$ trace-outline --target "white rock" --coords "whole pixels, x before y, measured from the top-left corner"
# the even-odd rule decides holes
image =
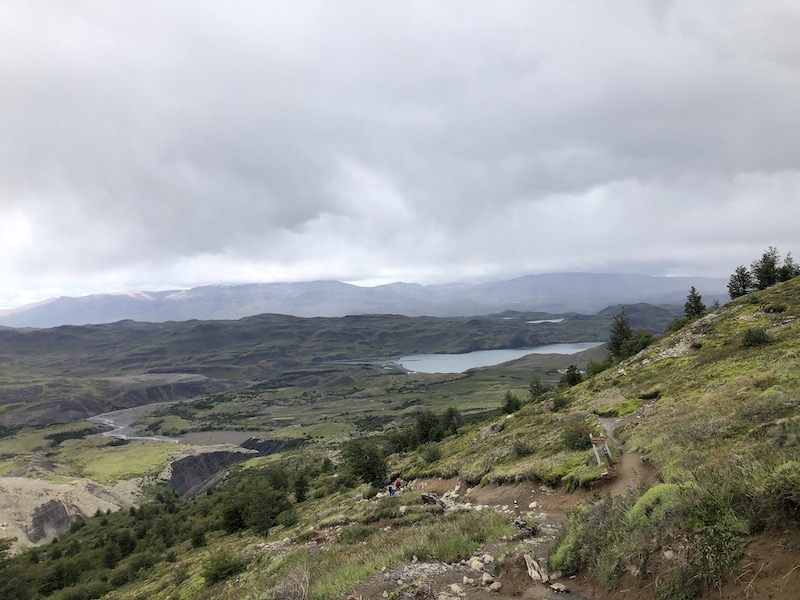
[[[481,558],[481,559],[485,564],[489,564],[494,563],[494,556],[490,554],[486,553]]]
[[[488,573],[484,572],[482,576],[482,584],[484,585],[488,585],[494,583],[494,577]]]
[[[528,505],[529,510],[530,509],[534,509],[538,507],[538,502],[534,501]]]
[[[499,592],[502,587],[502,583],[498,582],[493,582],[489,587],[490,591],[497,592]]]
[[[671,550],[665,550],[663,553],[664,558],[667,560],[673,560],[675,557],[675,553]]]
[[[449,588],[452,592],[456,594],[460,594],[462,591],[462,589],[460,585],[456,583],[454,583],[449,586]]]
[[[467,576],[463,576],[462,583],[465,585],[472,585],[476,582],[475,581],[474,579]]]
[[[484,563],[477,559],[473,559],[470,563],[469,567],[475,570],[482,570],[484,567]]]

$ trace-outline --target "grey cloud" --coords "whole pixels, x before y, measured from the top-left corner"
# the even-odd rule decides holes
[[[427,277],[431,279],[548,270],[637,268],[648,272],[717,274],[770,244],[793,243],[782,222],[767,228],[769,210],[753,215],[745,208],[756,202],[793,215],[800,142],[799,46],[794,33],[800,10],[783,2],[707,2],[497,2],[303,2],[5,2],[0,9],[0,176],[0,207],[29,225],[8,238],[6,278],[27,288],[79,278],[131,285],[168,279],[173,283],[241,277]],[[629,257],[630,238],[648,247]]]

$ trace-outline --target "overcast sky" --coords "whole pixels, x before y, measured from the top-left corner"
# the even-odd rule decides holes
[[[800,8],[796,0],[413,1],[283,0],[279,1],[3,0],[0,4],[0,308],[58,295],[195,286],[210,283],[314,280],[440,282],[502,279],[528,273],[586,271],[727,277],[738,264],[748,264],[770,246],[800,253]]]

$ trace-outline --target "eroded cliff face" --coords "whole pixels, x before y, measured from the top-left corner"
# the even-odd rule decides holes
[[[48,537],[52,538],[66,531],[74,519],[74,516],[69,513],[66,506],[62,500],[56,499],[51,499],[35,509],[32,516],[30,525],[24,528],[29,541],[34,544]]]
[[[240,449],[207,451],[175,460],[171,463],[169,477],[170,485],[182,499],[188,499],[203,493],[221,481],[225,476],[229,467],[255,456],[265,456],[279,452],[286,446],[287,440],[263,440],[255,438],[250,438],[240,445]]]
[[[222,480],[227,472],[228,467],[258,455],[255,451],[222,450],[201,453],[178,459],[172,463],[169,481],[170,485],[183,500],[199,495],[212,487]]]
[[[80,516],[91,516],[97,511],[116,510],[136,502],[141,481],[124,481],[110,487],[86,480],[78,480],[65,484],[61,484],[25,477],[0,477],[0,537],[16,538],[15,548],[28,547],[45,543],[68,529],[72,522]]]

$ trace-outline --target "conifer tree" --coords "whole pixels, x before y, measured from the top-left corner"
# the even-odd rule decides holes
[[[684,307],[685,316],[688,318],[693,318],[701,316],[706,313],[706,306],[702,301],[702,297],[696,290],[694,286],[692,286],[686,300]]]
[[[625,341],[633,337],[633,333],[630,324],[630,322],[623,308],[619,313],[615,314],[610,334],[609,340],[607,344],[608,350],[612,358],[616,359],[621,358],[622,354],[621,350]]]
[[[755,289],[752,275],[745,266],[740,265],[730,277],[728,285],[728,290],[730,298],[733,299],[747,294]]]

